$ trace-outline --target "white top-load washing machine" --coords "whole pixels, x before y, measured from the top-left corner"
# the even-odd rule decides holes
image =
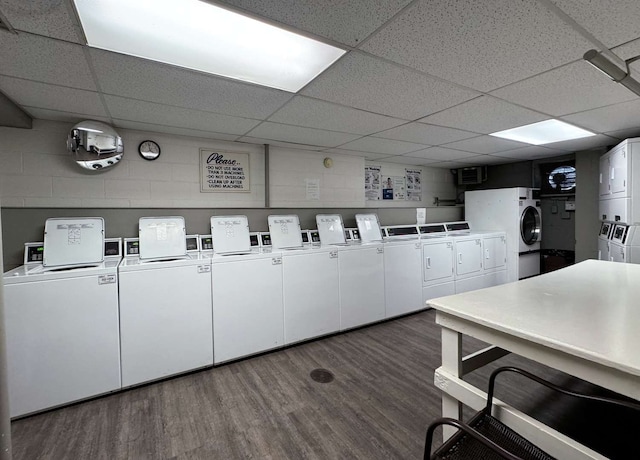
[[[613,261],[636,264],[640,263],[640,226],[634,225],[617,224],[613,229],[609,246],[610,250],[609,255],[609,260]]]
[[[335,246],[303,245],[302,232],[297,215],[269,215],[268,222],[273,250],[282,252],[284,319],[284,331],[285,345],[335,332],[340,329],[340,314],[338,268],[338,251]],[[313,230],[310,234],[312,241],[316,239]]]
[[[264,250],[259,247],[258,235],[250,233],[247,216],[211,216],[212,250],[211,256],[212,270],[213,317],[214,360],[216,364],[280,347],[284,344],[284,326],[282,257],[280,252],[272,250],[270,246]]]
[[[542,233],[541,209],[538,189],[517,187],[511,188],[471,191],[465,192],[465,218],[471,225],[474,231],[493,231],[498,230],[506,232],[507,244],[507,281],[514,281],[536,275],[540,273],[540,253]]]
[[[213,353],[211,291],[211,261],[188,253],[185,224],[183,217],[145,217],[139,219],[139,241],[127,239],[125,257],[118,268],[119,276],[122,386],[127,387],[208,366],[213,365]]]
[[[385,318],[384,280],[384,251],[382,241],[363,243],[359,241],[353,242],[352,232],[344,228],[341,215],[320,214],[315,217],[320,240],[322,245],[337,245],[338,254],[339,293],[340,305],[340,331],[379,321]]]
[[[386,309],[386,317],[388,318],[424,309],[425,305],[422,301],[423,296],[422,289],[422,245],[417,225],[404,225],[388,226],[383,228],[384,242],[385,299]],[[361,236],[364,230],[359,227]]]
[[[17,417],[121,389],[120,364],[117,267],[121,259],[120,239],[104,239],[104,222],[102,218],[56,218],[46,220],[44,243],[27,244],[25,248],[25,264],[4,274],[5,316],[9,396],[11,417]]]

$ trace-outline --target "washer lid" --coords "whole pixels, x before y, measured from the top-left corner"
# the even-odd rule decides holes
[[[273,248],[278,249],[303,247],[303,245],[299,220],[298,215],[270,215],[268,218],[269,231]]]
[[[337,244],[342,245],[346,244],[345,233],[341,215],[337,214],[320,214],[316,216],[317,229],[319,233],[321,244]]]
[[[184,217],[144,217],[139,219],[139,251],[140,259],[148,259],[183,258],[187,256],[186,239],[186,231]]]
[[[382,235],[377,214],[356,214],[355,217],[361,241],[364,243],[375,242],[382,242]]]
[[[99,264],[103,261],[104,241],[104,220],[100,216],[90,218],[51,218],[46,220],[45,224],[43,266],[49,268],[57,268]]]
[[[246,216],[242,215],[234,215],[232,216],[221,216],[211,217],[210,221],[213,245],[214,252],[220,254],[247,253],[251,252],[251,244],[248,220]]]

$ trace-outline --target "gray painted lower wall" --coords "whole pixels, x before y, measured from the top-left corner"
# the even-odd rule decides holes
[[[267,216],[275,214],[298,214],[302,228],[316,228],[315,218],[316,214],[341,214],[346,227],[356,227],[355,215],[359,213],[376,213],[382,225],[392,225],[416,223],[416,208],[384,208],[302,209],[280,208],[199,209],[195,208],[183,209],[166,208],[162,209],[106,208],[1,208],[2,240],[4,251],[4,272],[22,264],[23,258],[24,242],[42,241],[46,218],[59,217],[104,217],[106,237],[136,237],[138,233],[138,221],[140,217],[159,216],[184,216],[188,234],[210,234],[210,217],[216,215],[244,215],[248,217],[251,231],[267,231]],[[427,208],[427,222],[439,222],[461,220],[463,207],[443,206]]]

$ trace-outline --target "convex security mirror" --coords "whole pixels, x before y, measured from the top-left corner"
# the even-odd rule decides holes
[[[87,120],[79,123],[71,128],[67,141],[67,148],[71,152],[76,163],[84,169],[95,171],[102,170],[113,166],[117,164],[121,161],[124,151],[122,139],[115,130],[114,128],[107,124],[97,121]]]

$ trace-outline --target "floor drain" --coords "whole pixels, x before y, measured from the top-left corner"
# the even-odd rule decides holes
[[[331,383],[334,379],[334,375],[329,371],[325,369],[319,368],[320,369],[315,369],[310,373],[310,377],[315,381],[321,383]]]

